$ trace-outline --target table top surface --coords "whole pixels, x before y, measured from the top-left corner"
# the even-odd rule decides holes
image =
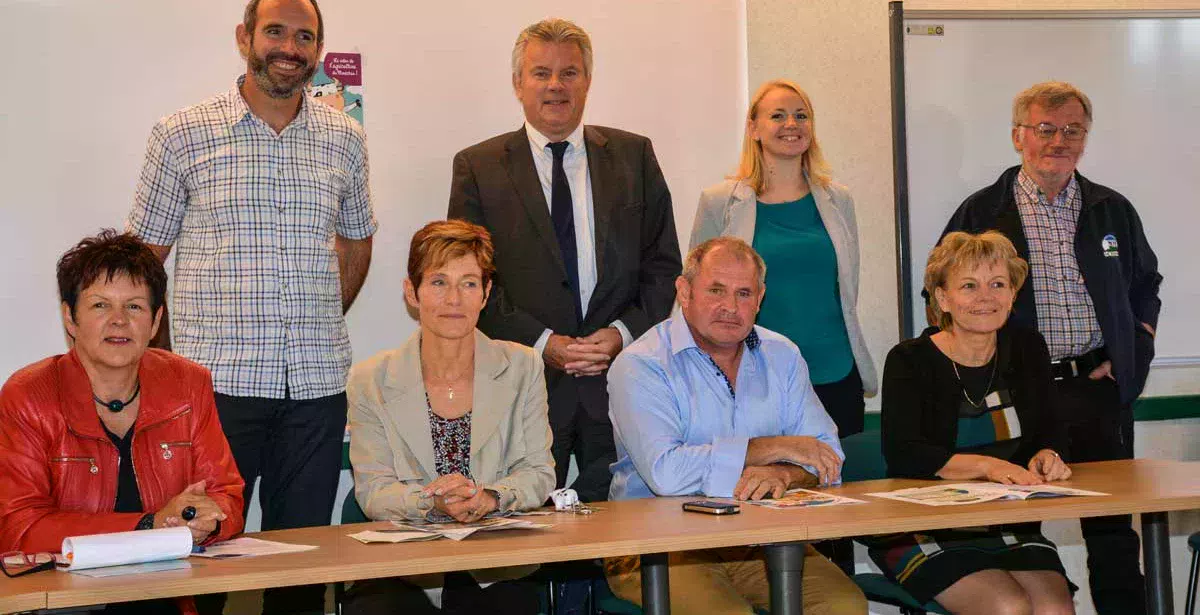
[[[0,579],[0,613],[143,599],[427,573],[754,544],[809,540],[915,530],[1146,512],[1200,509],[1200,462],[1137,460],[1077,464],[1072,479],[1059,484],[1114,494],[1110,496],[998,502],[937,507],[874,498],[862,494],[935,484],[931,481],[888,479],[848,484],[829,491],[868,501],[864,504],[784,510],[743,505],[741,515],[715,516],[682,512],[681,503],[697,497],[659,498],[601,503],[593,515],[556,514],[529,519],[554,524],[550,529],[480,532],[459,543],[445,539],[427,542],[364,545],[346,535],[366,529],[387,527],[384,522],[255,533],[253,537],[320,547],[307,552],[230,560],[191,559],[191,569],[104,578],[90,578],[64,572],[40,573],[17,579]]]

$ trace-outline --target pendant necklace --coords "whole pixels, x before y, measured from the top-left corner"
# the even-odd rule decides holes
[[[463,377],[468,370],[473,366],[473,360],[471,365],[469,365],[452,378],[443,380],[446,384],[448,399],[453,400],[455,396],[455,392],[453,387],[453,383],[456,382]]]
[[[110,401],[105,401],[101,399],[93,392],[93,398],[95,402],[105,407],[111,412],[116,413],[120,412],[136,400],[140,393],[140,381],[136,383],[135,389],[131,397],[126,402],[119,399],[115,399]]]
[[[957,362],[951,359],[953,369],[961,391],[964,398],[973,408],[978,409],[982,408],[986,402],[987,395],[991,389],[994,379],[998,362],[993,354],[991,375],[989,377],[988,383],[978,404],[969,396],[960,376]]]

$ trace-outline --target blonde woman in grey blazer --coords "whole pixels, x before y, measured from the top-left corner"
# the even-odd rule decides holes
[[[349,400],[350,452],[356,497],[368,518],[474,522],[491,515],[541,507],[555,483],[543,361],[534,349],[511,342],[492,340],[475,328],[494,276],[492,240],[484,228],[461,220],[432,222],[417,233],[411,243],[405,291],[406,301],[419,315],[420,327],[400,348],[379,354],[353,367],[347,391]],[[393,578],[356,583],[347,593],[344,610],[349,615],[393,613],[537,613],[540,585],[522,578],[536,570],[535,566],[437,575],[438,579]],[[442,609],[435,608],[421,587],[442,584]]]
[[[775,80],[763,84],[751,99],[740,164],[736,175],[702,192],[688,249],[718,235],[736,236],[752,244],[767,262],[767,294],[757,323],[786,335],[799,346],[809,365],[815,390],[844,437],[863,430],[864,393],[875,394],[878,379],[863,336],[856,309],[859,272],[859,249],[853,200],[846,188],[833,182],[815,134],[812,103],[805,92],[791,81]]]

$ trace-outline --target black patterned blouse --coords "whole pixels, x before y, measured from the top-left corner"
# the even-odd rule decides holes
[[[434,448],[435,466],[438,476],[457,473],[472,479],[470,470],[471,411],[455,419],[448,419],[435,415],[426,395],[427,411]]]

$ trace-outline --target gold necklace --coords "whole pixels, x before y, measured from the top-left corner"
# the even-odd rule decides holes
[[[446,387],[449,400],[453,400],[455,395],[453,384],[461,379],[473,366],[473,360],[456,375],[452,378],[439,380],[441,384]]]

